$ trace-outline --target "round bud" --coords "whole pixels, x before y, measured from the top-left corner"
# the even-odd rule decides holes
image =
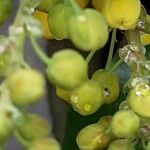
[[[32,143],[30,147],[29,146],[28,150],[61,150],[61,148],[59,144],[54,138],[50,137],[48,138],[43,138],[35,139]]]
[[[113,117],[108,115],[106,116],[101,117],[99,121],[97,123],[102,126],[106,129],[108,128],[111,122],[112,118]]]
[[[104,96],[103,89],[101,85],[95,81],[90,80],[86,82],[79,87],[74,90],[73,91],[70,98],[72,106],[74,109],[74,110],[83,115],[89,115],[97,111],[99,107],[103,105],[104,103]]]
[[[61,88],[66,89],[73,89],[83,82],[87,79],[87,69],[88,67],[85,60],[82,56],[82,55],[75,51],[76,50],[68,49],[62,49],[64,50],[60,50],[53,55],[52,57],[52,61],[50,65],[48,66],[47,70],[47,74],[50,81],[55,85]]]
[[[111,143],[109,145],[107,149],[108,150],[135,150],[135,148],[132,144],[128,139],[121,139],[114,141]]]
[[[4,144],[9,137],[13,128],[13,122],[11,116],[11,112],[7,111],[2,111],[4,112],[0,112],[0,144]]]
[[[57,87],[56,88],[56,95],[63,100],[69,103],[70,103],[70,99],[71,91],[67,90]]]
[[[150,117],[150,103],[149,98],[150,100],[150,89],[148,85],[146,84],[138,84],[135,88],[130,90],[127,97],[127,100],[131,109],[135,112],[141,116],[146,117]]]
[[[121,30],[126,30],[133,29],[136,25],[137,22],[140,15],[141,5],[140,0],[123,0],[125,1],[119,0],[105,0],[104,3],[102,10],[102,13],[105,17],[106,18],[109,25],[114,28],[119,28]],[[131,12],[127,14],[129,15],[126,15],[128,11],[129,12]]]
[[[75,0],[78,5],[82,8],[85,8],[87,5],[89,1],[90,0]]]
[[[53,39],[54,38],[50,30],[49,31],[48,22],[48,14],[38,10],[35,10],[33,14],[34,17],[38,20],[39,20],[42,25],[44,30],[43,35],[44,38],[47,39]]]
[[[11,0],[0,0],[0,25],[4,23],[7,19],[11,12],[13,7],[13,1]]]
[[[51,31],[54,37],[59,40],[66,39],[68,38],[68,24],[71,17],[73,13],[72,7],[67,5],[61,4],[59,4],[55,6],[50,9],[48,13],[48,22],[49,28]]]
[[[45,80],[42,74],[39,72],[35,70],[29,70],[21,69],[14,72],[10,75],[8,77],[6,81],[8,89],[9,89],[12,102],[16,105],[23,106],[24,106],[28,105],[33,104],[39,101],[42,96],[44,95],[45,91],[44,89],[45,85]]]
[[[116,74],[111,72],[107,72],[103,69],[100,69],[98,70],[93,74],[92,79],[93,80],[100,82],[103,86],[105,93],[105,97],[107,105],[108,104],[110,104],[117,100],[117,99],[119,95],[119,82],[118,78]]]
[[[133,112],[129,110],[124,110],[126,111],[119,111],[116,113],[115,114],[112,118],[111,127],[112,131],[116,137],[117,136],[119,138],[130,138],[134,137],[137,133],[140,126],[140,121],[138,116]]]
[[[81,150],[93,150],[102,149],[106,147],[109,141],[109,135],[105,132],[103,127],[100,127],[98,124],[94,123],[96,124],[92,124],[87,126],[80,131],[77,136],[76,141],[80,149]]]
[[[48,136],[50,132],[51,127],[49,125],[48,121],[35,114],[30,114],[26,116],[25,115],[25,119],[24,117],[22,121],[17,127],[17,130],[21,136],[25,139],[29,141],[33,141],[34,139],[41,138]]]
[[[48,12],[50,8],[57,4],[59,0],[42,0],[42,2],[40,2],[40,3],[37,7],[37,9],[44,12]]]
[[[97,50],[101,48],[106,44],[108,37],[108,27],[106,22],[102,15],[97,11],[93,9],[85,9],[80,15],[76,15],[71,18],[69,24],[68,32],[69,34],[69,38],[75,45],[76,46],[82,50],[86,51]]]

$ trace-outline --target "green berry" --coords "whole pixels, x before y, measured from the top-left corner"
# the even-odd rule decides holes
[[[69,103],[70,103],[70,99],[71,91],[67,90],[57,87],[56,88],[56,95],[63,100]]]
[[[132,144],[128,139],[121,139],[114,141],[111,143],[110,144],[107,149],[108,150],[135,150],[135,148]]]
[[[150,96],[150,87],[146,84],[138,84],[137,86],[129,91],[127,98],[127,100],[131,109],[135,112],[141,116],[146,117],[150,117],[150,100],[149,102]]]
[[[61,150],[59,143],[53,138],[51,137],[47,138],[43,138],[35,139],[32,143],[30,147],[29,146],[28,150]]]
[[[48,121],[35,114],[30,114],[26,116],[24,117],[26,118],[23,118],[21,123],[17,126],[17,130],[21,136],[25,139],[29,141],[33,141],[35,139],[42,138],[48,136],[50,132],[51,127],[49,125]]]
[[[94,123],[96,124],[92,124],[87,126],[80,131],[77,136],[76,141],[80,149],[81,150],[95,150],[102,149],[106,147],[109,141],[109,135],[105,132],[103,127],[100,127],[98,124]]]
[[[69,29],[68,27],[69,34],[69,38],[75,45],[76,46],[82,50],[86,51],[97,50],[101,48],[106,44],[108,37],[108,27],[106,22],[103,16],[97,11],[93,9],[85,9],[80,15],[76,15],[72,17],[69,23]]]
[[[82,56],[82,55],[75,51],[76,50],[68,49],[62,49],[64,50],[60,50],[53,55],[52,58],[52,63],[48,66],[47,71],[47,75],[50,81],[55,85],[59,87],[64,89],[68,89],[68,90],[76,88],[76,87],[87,79],[87,69],[88,67],[85,60]]]
[[[44,94],[45,92],[44,86],[45,88],[45,80],[42,74],[39,72],[35,70],[30,70],[20,69],[16,71],[15,72],[8,76],[7,81],[6,81],[8,89],[9,89],[11,98],[13,103],[20,106],[24,106],[28,105],[33,104],[39,101]]]
[[[93,80],[100,82],[103,86],[105,93],[105,97],[107,105],[108,104],[110,104],[117,100],[117,98],[119,95],[119,81],[117,75],[114,73],[105,71],[104,69],[100,69],[98,70],[93,74],[92,79]]]
[[[13,1],[11,0],[0,0],[0,25],[4,23],[7,19],[11,12],[13,7]]]
[[[59,0],[42,0],[42,1],[37,7],[37,9],[44,12],[48,12],[50,10],[48,9],[52,9],[50,8],[57,4]]]
[[[48,22],[49,28],[55,38],[59,40],[66,39],[68,38],[68,24],[71,17],[73,13],[73,11],[71,7],[71,6],[66,5],[62,4],[59,4],[55,6],[49,10],[48,15]]]
[[[84,83],[80,86],[74,90],[73,91],[70,98],[71,99],[71,103],[74,109],[74,110],[83,115],[89,115],[97,111],[99,107],[103,105],[104,103],[104,95],[103,90],[101,85],[95,81],[89,80],[88,81]]]
[[[115,113],[115,114],[112,118],[111,127],[113,134],[119,138],[130,138],[134,137],[137,133],[140,126],[140,121],[138,116],[133,112],[129,110],[125,110],[123,111],[119,111]]]
[[[13,128],[13,122],[11,116],[11,112],[6,111],[2,111],[1,113],[0,111],[0,144],[3,144],[5,141],[6,143],[6,141],[9,137]]]

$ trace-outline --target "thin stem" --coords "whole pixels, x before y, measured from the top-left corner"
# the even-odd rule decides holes
[[[114,28],[112,32],[111,44],[110,45],[109,53],[106,65],[105,69],[108,70],[111,64],[112,59],[113,55],[114,45],[115,45],[116,35],[117,29]]]
[[[49,65],[51,60],[43,51],[39,45],[38,46],[37,42],[34,37],[30,35],[29,37],[31,41],[32,46],[34,51],[41,60],[45,65]]]
[[[70,0],[70,3],[75,13],[75,14],[79,15],[83,12],[81,8],[79,6],[75,1],[76,0]]]
[[[96,51],[94,50],[92,50],[89,54],[86,59],[86,62],[88,65],[91,60]]]
[[[113,72],[124,60],[123,59],[119,59],[112,67],[109,72]]]
[[[19,131],[15,130],[14,133],[17,140],[25,147],[29,147],[31,145],[29,141],[25,140],[18,132]]]
[[[31,69],[30,65],[26,63],[24,59],[21,60],[21,65],[27,69]]]

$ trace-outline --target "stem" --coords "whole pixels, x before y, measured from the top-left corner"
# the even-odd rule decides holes
[[[112,32],[111,42],[110,46],[109,53],[106,65],[105,70],[108,70],[111,64],[112,59],[113,55],[114,45],[115,45],[116,35],[117,29],[114,28]]]
[[[67,6],[70,6],[71,5],[70,0],[64,0],[63,4]]]
[[[110,70],[110,71],[107,72],[113,72],[124,60],[123,59],[119,59],[112,67]]]
[[[16,129],[14,133],[16,138],[23,146],[28,147],[30,146],[30,142],[26,140],[21,136],[17,130]]]
[[[86,62],[88,65],[91,60],[96,51],[94,50],[92,50],[89,54],[86,59]]]
[[[32,46],[34,51],[41,60],[45,65],[49,65],[51,61],[51,59],[45,54],[41,48],[37,43],[35,39],[31,34],[29,37],[31,41]]]
[[[82,10],[79,6],[74,0],[70,0],[70,3],[76,15],[78,15],[82,14],[83,11]]]
[[[21,60],[21,65],[27,69],[31,69],[30,65],[26,63],[24,59]]]

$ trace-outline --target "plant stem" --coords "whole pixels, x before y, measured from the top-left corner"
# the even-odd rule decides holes
[[[64,0],[63,4],[67,6],[70,6],[71,5],[70,0]]]
[[[88,55],[86,59],[86,62],[88,65],[91,60],[96,51],[94,50],[92,50]]]
[[[70,3],[76,15],[78,15],[82,14],[83,11],[82,10],[74,0],[70,0]]]
[[[112,67],[108,72],[113,72],[124,60],[123,59],[119,59]]]
[[[117,29],[114,28],[112,32],[111,42],[110,46],[109,53],[106,65],[105,70],[108,70],[111,64],[112,59],[113,55],[114,45],[115,45],[116,35]]]
[[[37,43],[37,42],[33,36],[31,34],[29,37],[31,41],[32,46],[34,51],[41,60],[45,65],[49,65],[51,61],[51,59],[45,54],[41,48]]]

